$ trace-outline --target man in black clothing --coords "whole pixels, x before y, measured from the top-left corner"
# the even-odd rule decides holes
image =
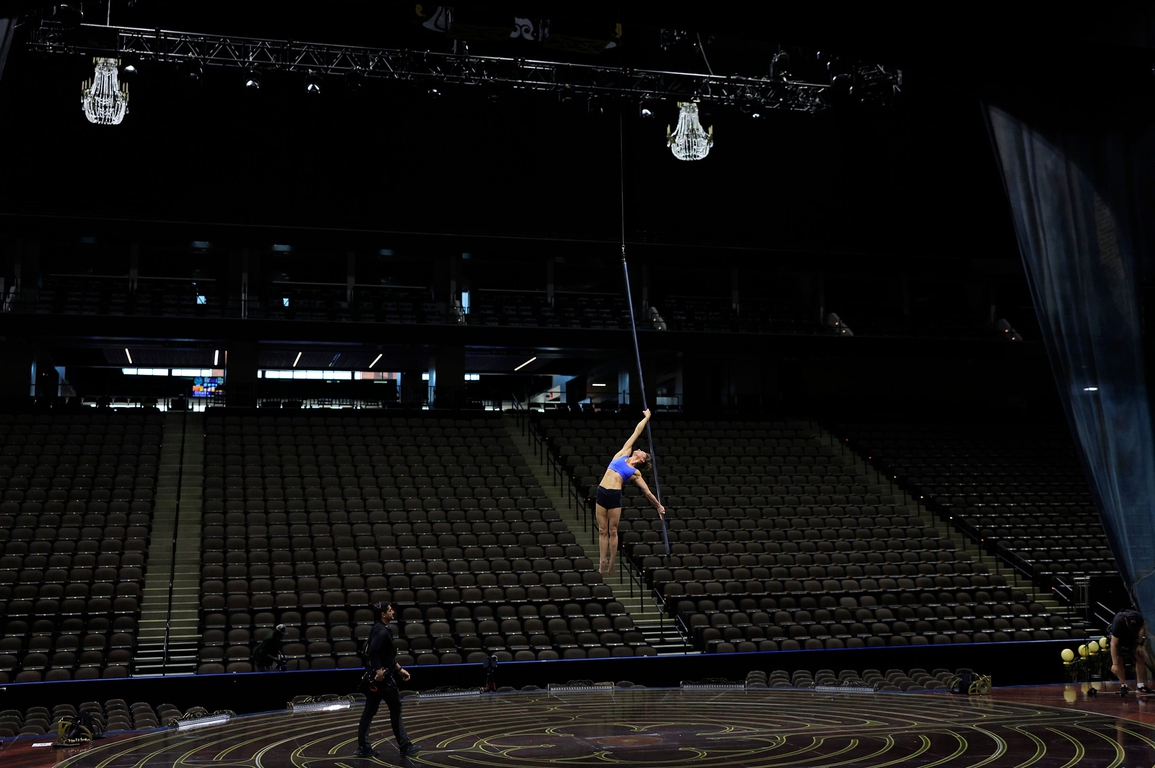
[[[366,695],[365,707],[359,723],[357,757],[375,757],[379,755],[368,738],[370,726],[382,700],[387,704],[390,714],[390,721],[401,755],[408,756],[418,752],[421,748],[409,740],[401,718],[401,703],[396,680],[408,681],[411,675],[396,662],[397,652],[389,625],[395,614],[393,607],[388,601],[381,601],[372,606],[379,619],[372,629],[366,643],[365,658],[366,670],[373,674],[374,685]]]
[[[270,634],[256,646],[251,656],[251,662],[257,671],[266,671],[275,668],[283,672],[286,668],[286,662],[281,652],[281,648],[286,632],[286,626],[279,623]]]
[[[1125,610],[1117,613],[1112,622],[1109,632],[1110,636],[1111,670],[1118,678],[1121,684],[1120,692],[1124,694],[1128,691],[1126,665],[1133,661],[1136,671],[1137,691],[1142,694],[1150,693],[1145,683],[1146,669],[1144,646],[1145,642],[1145,632],[1143,616],[1136,610]]]

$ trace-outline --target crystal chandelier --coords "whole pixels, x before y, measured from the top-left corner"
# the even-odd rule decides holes
[[[100,125],[116,125],[121,123],[127,111],[128,93],[127,85],[118,85],[118,59],[99,57],[94,57],[95,69],[93,79],[82,83],[82,106],[87,119],[92,123]]]
[[[690,102],[677,102],[680,112],[676,129],[671,132],[667,126],[667,143],[675,157],[680,160],[690,161],[703,159],[707,156],[713,143],[712,126],[704,130],[699,120],[697,101]]]

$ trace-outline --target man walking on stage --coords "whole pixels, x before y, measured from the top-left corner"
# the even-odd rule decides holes
[[[395,614],[393,607],[389,601],[381,601],[372,606],[379,620],[373,627],[367,640],[364,658],[367,674],[371,673],[372,682],[366,694],[365,707],[359,723],[357,757],[376,757],[380,755],[369,740],[369,732],[372,720],[384,699],[390,713],[390,720],[400,753],[404,756],[416,754],[421,748],[410,741],[402,722],[401,703],[396,680],[405,681],[410,680],[410,673],[402,668],[396,660],[397,652],[389,625]]]

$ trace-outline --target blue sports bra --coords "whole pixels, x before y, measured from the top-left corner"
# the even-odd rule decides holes
[[[628,464],[626,455],[613,459],[607,468],[614,470],[621,476],[623,480],[629,480],[636,471],[636,469]]]

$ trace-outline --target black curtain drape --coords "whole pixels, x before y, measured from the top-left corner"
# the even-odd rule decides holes
[[[1060,116],[1033,114],[1026,120],[990,104],[984,110],[1010,204],[1017,238],[1054,375],[1110,544],[1138,607],[1148,618],[1155,618],[1155,580],[1150,578],[1155,562],[1155,448],[1144,354],[1141,286],[1150,254],[1148,235],[1153,214],[1155,132],[1148,117],[1134,114]]]
[[[2,77],[13,36],[15,31],[16,19],[0,17],[0,77]]]

